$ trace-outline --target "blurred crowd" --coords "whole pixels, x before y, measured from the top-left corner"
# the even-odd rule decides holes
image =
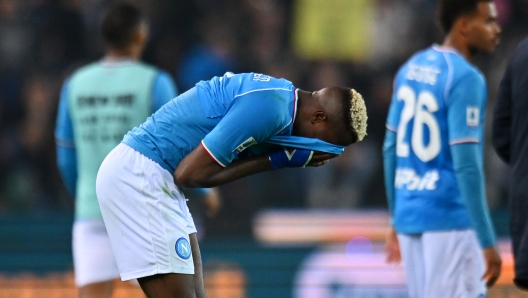
[[[362,93],[367,103],[369,118],[368,135],[363,142],[352,146],[340,157],[317,169],[289,169],[261,174],[219,188],[224,200],[224,211],[206,227],[214,234],[228,232],[235,235],[248,235],[252,215],[261,208],[383,208],[386,204],[383,186],[381,147],[385,129],[384,125],[392,90],[392,79],[399,66],[416,51],[442,40],[442,35],[435,21],[435,0],[129,0],[147,12],[150,20],[150,39],[143,60],[169,72],[182,93],[198,82],[226,72],[259,72],[288,79],[303,90],[314,90],[333,85],[349,86]],[[73,201],[63,186],[55,162],[54,126],[60,89],[64,79],[80,66],[101,58],[104,52],[99,35],[99,19],[109,1],[102,0],[0,0],[0,213],[27,211],[57,210],[72,211]],[[495,0],[503,30],[501,43],[494,54],[478,56],[475,63],[486,74],[489,88],[488,116],[492,110],[496,90],[513,47],[528,31],[528,0]],[[489,202],[492,209],[505,205],[505,183],[507,168],[499,161],[487,142],[486,157]]]

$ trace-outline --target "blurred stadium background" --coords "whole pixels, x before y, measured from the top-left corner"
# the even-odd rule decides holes
[[[225,204],[216,218],[206,217],[199,203],[191,200],[191,206],[199,231],[209,297],[293,297],[297,298],[386,297],[406,297],[402,267],[384,264],[382,241],[388,224],[382,177],[381,147],[393,76],[399,66],[415,51],[442,40],[435,21],[435,0],[131,0],[150,15],[150,41],[143,59],[171,73],[182,93],[198,81],[228,72],[253,71],[286,78],[302,89],[314,90],[331,85],[351,86],[363,94],[369,108],[369,137],[320,169],[286,170],[261,174],[219,187]],[[108,0],[0,0],[0,297],[72,297],[76,295],[72,274],[71,233],[73,202],[65,190],[56,167],[53,131],[60,88],[63,81],[75,68],[101,57],[103,48],[97,34],[99,17]],[[513,48],[528,31],[528,0],[495,0],[503,29],[501,44],[493,55],[479,56],[475,64],[487,75],[489,90],[488,115],[492,109],[498,84]],[[488,297],[524,297],[511,285],[512,263],[507,236],[508,224],[506,189],[507,170],[487,143],[486,160],[488,198],[504,261],[503,276]],[[118,282],[114,297],[143,297],[136,285]]]

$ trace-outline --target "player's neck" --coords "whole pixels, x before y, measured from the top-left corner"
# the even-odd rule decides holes
[[[125,59],[135,60],[135,61],[139,60],[141,55],[141,51],[138,50],[133,47],[129,47],[127,48],[119,49],[109,48],[106,53],[105,56],[106,59],[110,59],[114,60]]]
[[[458,52],[468,60],[470,60],[473,58],[474,54],[467,45],[467,43],[461,38],[457,38],[457,37],[450,34],[444,39],[444,42],[442,43],[442,47],[451,48],[455,49]]]
[[[298,95],[297,110],[296,117],[293,124],[292,135],[301,135],[304,130],[303,123],[303,119],[306,118],[305,114],[310,104],[311,96],[312,96],[310,92],[304,91],[299,89]]]

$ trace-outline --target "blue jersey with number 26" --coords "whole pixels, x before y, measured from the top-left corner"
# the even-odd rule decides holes
[[[395,79],[393,96],[387,122],[387,128],[396,132],[396,173],[395,178],[393,224],[399,233],[420,233],[426,231],[461,229],[472,227],[466,207],[461,197],[453,165],[450,146],[462,143],[478,143],[482,149],[483,124],[487,94],[485,80],[482,74],[462,56],[454,50],[433,46],[416,54],[401,67]]]

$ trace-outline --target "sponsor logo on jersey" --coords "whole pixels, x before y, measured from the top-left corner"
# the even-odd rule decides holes
[[[191,255],[191,247],[189,242],[186,238],[180,237],[176,242],[175,246],[175,250],[179,257],[186,260],[187,258],[188,260]]]
[[[239,154],[240,153],[249,147],[258,143],[257,142],[253,137],[250,137],[234,149],[232,152],[235,156],[238,156]]]
[[[405,187],[409,190],[436,190],[436,183],[440,177],[438,171],[434,170],[428,171],[422,176],[418,175],[413,169],[407,168],[398,168],[396,171],[395,184],[395,188],[400,189]]]
[[[467,125],[470,127],[475,127],[479,125],[480,115],[480,110],[478,107],[470,106],[466,108],[466,117]]]

